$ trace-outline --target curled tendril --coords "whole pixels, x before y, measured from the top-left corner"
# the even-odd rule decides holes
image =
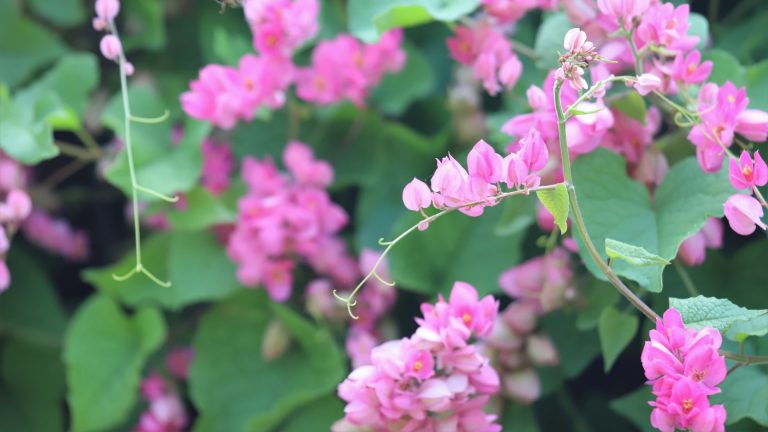
[[[395,286],[395,282],[393,281],[387,281],[381,277],[378,273],[374,271],[373,274],[376,279],[381,283],[388,286]]]
[[[166,109],[162,115],[155,117],[143,117],[130,115],[128,116],[129,120],[135,123],[150,124],[158,124],[163,122],[170,117],[170,111]]]

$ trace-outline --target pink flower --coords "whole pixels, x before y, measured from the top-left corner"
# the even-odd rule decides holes
[[[6,260],[0,260],[0,293],[4,292],[9,288],[11,281],[11,277],[10,272],[5,261]]]
[[[235,167],[235,162],[230,145],[225,142],[217,142],[210,138],[204,140],[202,144],[202,162],[201,185],[207,189],[212,195],[221,195],[229,186],[231,181],[230,177]]]
[[[678,252],[678,257],[689,266],[694,266],[699,265],[704,262],[707,248],[718,249],[722,247],[723,235],[723,227],[721,219],[709,218],[700,231],[683,241]]]
[[[62,256],[72,261],[80,261],[85,259],[89,253],[88,239],[85,232],[73,229],[65,220],[56,219],[40,210],[34,210],[22,224],[21,229],[28,241],[51,252]]]
[[[557,351],[551,339],[545,335],[539,334],[529,336],[527,340],[527,355],[534,364],[538,366],[551,366],[559,364],[559,359]]]
[[[676,7],[671,3],[654,3],[643,15],[642,21],[636,32],[636,37],[639,41],[641,47],[652,42],[669,50],[681,52],[690,51],[698,41],[698,36],[688,36],[687,32],[690,25],[689,20],[689,4],[684,4]]]
[[[538,130],[533,127],[526,136],[521,141],[520,155],[521,159],[530,172],[535,172],[542,170],[546,165],[549,157],[549,153],[547,147]]]
[[[24,221],[32,213],[32,202],[29,196],[25,191],[18,189],[12,189],[6,197],[6,202],[0,205],[0,222],[18,224]]]
[[[402,194],[402,198],[406,208],[412,211],[420,211],[421,209],[428,208],[432,203],[432,194],[428,186],[420,180],[415,178],[405,186]]]
[[[166,357],[166,366],[168,370],[175,378],[185,380],[187,379],[189,368],[194,358],[194,350],[190,347],[175,347],[170,351]]]
[[[761,220],[763,214],[763,210],[761,204],[756,199],[749,195],[739,194],[734,194],[729,197],[724,204],[724,212],[727,219],[732,230],[741,235],[750,235],[756,230],[756,225],[765,230],[766,226]]]
[[[764,186],[768,181],[768,167],[760,156],[759,151],[756,151],[753,160],[748,151],[743,151],[738,161],[735,159],[730,159],[729,164],[729,178],[734,188],[739,189],[752,188],[758,186]]]
[[[102,54],[106,59],[114,61],[119,61],[119,58],[122,53],[122,46],[120,41],[117,36],[112,34],[108,34],[103,36],[100,42],[100,50]]]
[[[494,300],[492,296],[487,296],[480,300],[474,287],[464,282],[455,282],[452,288],[448,304],[451,311],[451,315],[461,320],[462,323],[475,334],[480,337],[488,334],[491,329],[498,310],[498,302]]]
[[[585,32],[578,28],[572,28],[564,35],[564,48],[568,51],[573,54],[579,53],[583,50],[590,51],[594,46],[592,43],[587,41],[587,36]]]
[[[673,79],[688,84],[698,84],[703,82],[708,78],[712,71],[713,63],[708,60],[701,63],[701,53],[697,50],[692,50],[687,56],[680,53],[675,57],[672,67],[671,75]]]
[[[467,156],[468,174],[473,177],[477,177],[488,183],[496,183],[502,180],[503,176],[502,169],[502,156],[496,153],[493,148],[484,141],[480,140],[474,146]]]
[[[751,141],[760,142],[764,142],[768,137],[768,113],[761,110],[747,109],[737,114],[735,128],[736,132],[742,135]]]
[[[632,24],[632,20],[636,17],[640,17],[649,8],[650,0],[597,0],[597,5],[600,12],[604,15],[611,18],[613,24],[616,24],[620,27],[630,28]]]
[[[649,73],[645,73],[637,77],[637,82],[633,85],[640,95],[644,96],[654,91],[658,91],[661,87],[662,82],[660,78],[653,74]]]

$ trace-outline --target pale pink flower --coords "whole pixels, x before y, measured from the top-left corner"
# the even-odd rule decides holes
[[[601,14],[611,18],[613,24],[619,27],[624,27],[628,29],[631,27],[633,18],[642,16],[648,8],[651,2],[648,0],[597,0],[597,5]]]
[[[766,225],[762,222],[763,210],[761,204],[756,199],[749,195],[739,194],[734,194],[729,197],[723,205],[725,215],[732,230],[737,233],[743,235],[749,235],[753,233],[757,225],[765,231]]]
[[[692,236],[683,241],[678,252],[678,257],[689,266],[699,265],[704,262],[707,248],[718,249],[722,247],[723,237],[723,225],[721,219],[712,218],[708,218],[701,230]]]
[[[405,186],[402,193],[402,198],[406,208],[412,211],[420,211],[421,209],[428,208],[432,203],[432,194],[428,186],[420,180],[415,178]]]
[[[745,109],[736,116],[736,123],[735,128],[736,132],[742,135],[749,140],[757,142],[764,142],[768,137],[768,115],[765,111],[752,109]]]
[[[502,390],[505,395],[522,404],[529,404],[538,399],[541,393],[541,385],[539,376],[535,369],[531,368],[527,368],[505,374],[501,379],[502,385]]]
[[[494,149],[484,141],[480,139],[473,147],[467,157],[468,174],[473,177],[477,177],[488,183],[495,183],[501,181],[503,177],[502,168],[502,156],[496,153]]]
[[[634,87],[640,95],[644,96],[654,91],[660,90],[662,83],[661,79],[657,76],[651,73],[645,73],[639,76],[634,84]]]

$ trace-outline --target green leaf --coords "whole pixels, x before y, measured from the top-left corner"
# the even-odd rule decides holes
[[[172,209],[167,211],[167,218],[175,230],[199,230],[217,224],[234,222],[237,218],[237,198],[243,194],[242,188],[232,188],[221,196],[214,196],[203,187],[196,187],[185,194],[186,205],[183,210]]]
[[[37,14],[56,25],[63,27],[72,27],[82,23],[86,17],[84,3],[78,0],[58,0],[54,1],[46,0],[29,0],[29,5]]]
[[[66,324],[67,317],[45,270],[31,253],[21,245],[14,244],[7,258],[7,263],[12,276],[11,284],[7,291],[0,295],[0,330],[14,336],[15,338],[45,346],[55,346],[60,345]]]
[[[371,97],[372,102],[385,113],[391,115],[400,115],[407,109],[412,102],[425,96],[432,92],[436,85],[435,76],[422,52],[409,43],[404,43],[407,58],[404,68],[399,72],[385,75],[380,84],[376,86]]]
[[[615,100],[612,104],[612,106],[628,116],[642,123],[645,122],[647,110],[646,104],[644,98],[634,91],[630,91],[623,96]]]
[[[742,367],[729,374],[726,379],[720,386],[721,392],[712,396],[711,404],[723,403],[728,414],[726,424],[731,425],[745,418],[749,418],[763,426],[768,427],[768,376],[758,368],[752,367]]]
[[[295,410],[278,429],[280,432],[304,432],[314,430],[330,430],[334,422],[344,417],[344,405],[340,399],[334,394],[316,400]]]
[[[534,49],[537,55],[536,65],[539,69],[548,70],[558,66],[559,53],[563,51],[563,42],[565,34],[573,25],[568,18],[565,13],[558,12],[547,16],[538,29],[534,46]]]
[[[0,402],[0,429],[5,430],[15,430],[33,432],[63,431],[65,426],[62,405],[65,387],[63,366],[60,361],[60,352],[59,348],[45,347],[14,340],[4,347],[2,358],[2,384],[0,384],[0,393],[11,400]],[[7,407],[9,412],[4,412]]]
[[[576,315],[561,311],[548,314],[541,319],[541,328],[552,338],[561,359],[567,359],[567,361],[562,361],[559,366],[565,378],[573,378],[579,375],[596,357],[600,353],[601,345],[597,332],[578,330],[575,324]]]
[[[189,381],[191,397],[200,413],[194,431],[263,431],[270,430],[302,406],[332,391],[344,377],[343,359],[335,341],[327,331],[316,328],[287,307],[270,302],[262,289],[242,292],[219,304],[205,315],[200,323],[194,339],[195,359],[191,368]],[[273,317],[280,319],[297,343],[279,359],[267,361],[262,358],[261,347],[266,326]]]
[[[453,283],[458,280],[470,283],[482,294],[498,292],[499,288],[497,280],[499,274],[504,270],[515,265],[521,259],[520,246],[524,233],[520,233],[506,237],[499,237],[494,234],[494,227],[501,213],[500,208],[488,208],[482,218],[472,218],[457,212],[444,216],[432,223],[426,231],[413,233],[396,245],[390,254],[390,269],[393,278],[400,288],[426,294],[435,294],[449,291]],[[396,224],[395,236],[416,224],[421,218],[414,214],[408,214]]]
[[[635,266],[670,265],[669,261],[649,252],[644,248],[625,243],[615,240],[607,238],[605,241],[605,248],[607,256],[612,259],[621,259]]]
[[[125,315],[116,303],[107,297],[98,295],[92,297],[78,310],[67,332],[64,348],[64,361],[67,373],[68,401],[72,418],[72,431],[104,430],[113,428],[125,420],[135,402],[140,378],[145,361],[161,344],[165,337],[166,330],[162,315],[153,309],[146,308],[140,309],[132,316]]]
[[[619,398],[615,399],[610,402],[610,406],[612,410],[620,414],[629,420],[639,429],[643,431],[650,431],[654,430],[650,424],[650,415],[653,408],[647,403],[655,398],[651,392],[651,386],[644,385],[638,389]]]
[[[52,32],[32,21],[17,15],[17,13],[9,13],[8,16],[0,17],[0,83],[4,83],[10,87],[14,87],[21,83],[39,68],[60,57],[67,52],[67,48],[63,45],[58,37]],[[0,114],[0,119],[4,118]]]
[[[498,236],[507,236],[516,234],[524,231],[536,221],[536,201],[530,199],[516,200],[512,199],[502,204],[503,211],[493,232]]]
[[[750,108],[765,110],[768,110],[768,60],[765,60],[751,66],[747,69],[746,78],[747,93],[750,99]]]
[[[123,4],[124,9],[120,12],[124,20],[122,40],[124,48],[128,51],[139,48],[157,51],[161,50],[166,44],[166,34],[163,9],[165,2],[154,0],[134,0]]]
[[[710,60],[713,64],[712,72],[706,82],[713,82],[721,85],[729,80],[737,86],[744,86],[746,82],[746,70],[732,54],[726,51],[718,49],[712,49],[705,52],[702,56],[702,61]]]
[[[609,238],[640,247],[666,260],[673,260],[682,241],[694,234],[701,228],[708,217],[722,217],[722,204],[732,192],[727,176],[727,168],[715,174],[703,173],[694,158],[688,158],[673,166],[662,185],[657,189],[653,204],[644,185],[627,177],[624,159],[606,150],[599,149],[592,153],[579,158],[574,162],[574,182],[585,222],[594,244],[601,245]],[[637,267],[622,261],[611,264],[617,274],[635,281],[652,292],[660,292],[662,288],[662,273],[664,266]],[[598,268],[587,251],[581,238],[577,233],[582,258],[589,269],[597,277],[605,281],[605,276]],[[600,251],[604,260],[608,256],[604,251]]]
[[[53,144],[53,131],[47,121],[52,103],[50,93],[38,99],[17,101],[10,99],[7,94],[0,94],[0,148],[14,159],[24,164],[33,165],[45,160],[56,156],[59,152],[58,148]]]
[[[83,278],[105,293],[118,298],[128,305],[136,306],[150,304],[173,310],[177,310],[187,305],[204,301],[220,299],[241,288],[235,276],[237,266],[228,259],[225,251],[210,232],[193,232],[174,231],[155,235],[145,241],[142,246],[144,265],[160,278],[172,282],[171,287],[166,288],[160,287],[142,275],[137,275],[126,281],[120,282],[114,280],[112,274],[126,274],[135,264],[134,252],[130,251],[120,262],[109,267],[97,269],[88,269],[83,274]]]
[[[596,327],[602,314],[603,310],[616,304],[620,296],[617,291],[611,284],[589,277],[586,286],[580,286],[581,292],[585,295],[586,301],[586,306],[578,314],[576,325],[579,330],[590,330]]]
[[[171,145],[171,125],[175,119],[172,115],[167,121],[157,124],[131,124],[131,133],[137,182],[142,186],[170,196],[190,189],[198,183],[201,167],[201,143],[211,130],[210,124],[188,119],[184,122],[184,137],[178,145]],[[144,117],[158,116],[166,111],[161,99],[149,86],[131,86],[129,93],[133,115]],[[131,194],[131,184],[126,151],[122,151],[106,174],[107,181],[120,188],[127,196]],[[123,107],[119,92],[109,103],[102,117],[103,124],[115,131],[121,137],[125,138]],[[158,198],[142,193],[141,198],[145,201],[154,201]]]
[[[538,432],[541,430],[534,414],[533,408],[530,406],[526,406],[507,400],[504,404],[502,412],[504,413],[500,420],[503,430],[519,432]]]
[[[561,234],[565,234],[567,230],[567,221],[570,209],[569,204],[569,198],[567,188],[564,183],[559,183],[554,190],[541,190],[536,192],[538,199],[553,216],[556,224],[559,227]]]
[[[612,307],[605,308],[600,317],[598,325],[598,331],[604,362],[604,369],[606,373],[610,370],[620,354],[632,340],[637,332],[639,324],[637,316],[619,312],[616,308]]]
[[[16,95],[16,100],[32,101],[52,93],[54,114],[48,116],[48,122],[56,129],[76,130],[80,128],[81,122],[89,103],[89,96],[99,83],[99,69],[96,57],[89,53],[75,53],[64,57],[40,79]]]
[[[705,327],[711,327],[717,329],[725,336],[734,340],[740,341],[749,336],[763,336],[768,334],[768,310],[764,309],[758,310],[752,310],[735,305],[730,300],[710,297],[699,296],[687,299],[669,298],[670,307],[673,307],[679,311],[686,325],[699,329]]]
[[[688,32],[688,36],[696,36],[700,38],[697,44],[697,49],[702,50],[709,44],[709,24],[707,18],[696,12],[691,12],[688,19],[690,25]]]
[[[426,23],[434,20],[452,22],[472,12],[479,4],[479,0],[380,0],[376,1],[362,0],[350,0],[347,5],[349,30],[356,36],[366,42],[370,43],[376,41],[381,33],[393,28],[408,27]]]

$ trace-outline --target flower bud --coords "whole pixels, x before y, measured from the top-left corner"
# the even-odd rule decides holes
[[[122,52],[122,48],[121,43],[117,36],[110,34],[104,36],[101,40],[100,45],[100,49],[103,56],[109,60],[118,61],[120,56]]]
[[[660,89],[662,84],[661,79],[657,76],[653,74],[649,73],[645,73],[637,77],[637,80],[634,84],[635,89],[637,90],[640,95],[644,96],[652,92]]]
[[[736,123],[735,130],[749,140],[756,142],[764,142],[768,137],[768,113],[764,111],[752,109],[747,109],[739,113],[736,119]]]
[[[530,360],[537,366],[553,366],[559,364],[559,357],[556,349],[550,338],[545,335],[537,334],[529,336],[527,343],[527,354]]]
[[[539,377],[535,369],[529,368],[505,374],[502,379],[502,387],[505,394],[511,398],[523,404],[530,404],[539,398],[541,391],[541,386]]]
[[[95,10],[97,17],[108,22],[113,20],[118,15],[120,8],[120,4],[118,0],[95,0]]]
[[[279,359],[289,348],[291,340],[291,334],[280,320],[273,318],[268,324],[265,330],[261,349],[263,358],[268,361]]]
[[[6,199],[6,204],[12,222],[19,223],[26,219],[31,214],[32,208],[32,203],[30,197],[24,190],[15,189],[10,191]]]

